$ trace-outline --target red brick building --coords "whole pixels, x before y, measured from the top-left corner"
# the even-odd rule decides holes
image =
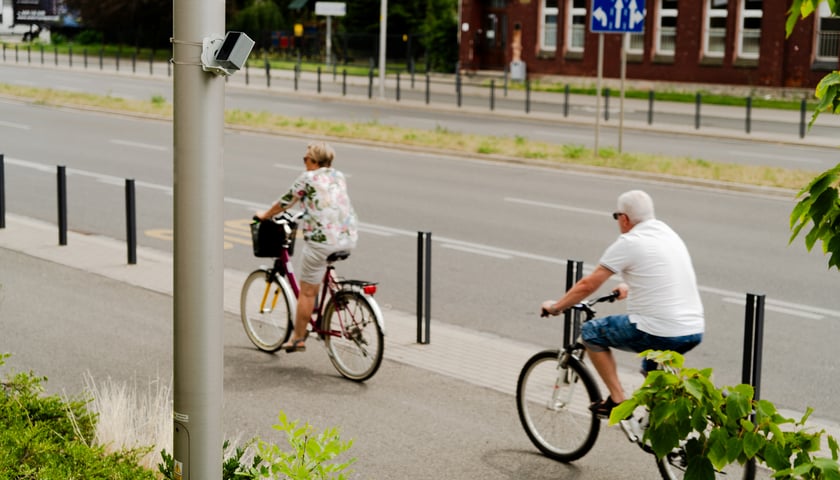
[[[814,87],[823,76],[840,65],[840,18],[832,17],[824,2],[821,10],[798,22],[790,37],[785,36],[785,24],[790,1],[785,0],[646,0],[644,33],[628,34],[627,79],[704,83],[750,85],[765,87]],[[590,10],[593,0],[460,0],[460,27],[459,58],[462,71],[503,70],[519,55],[529,76],[552,75],[597,76],[598,34],[590,32]],[[620,57],[623,34],[604,34],[604,77],[620,77]],[[616,0],[624,9],[638,0]]]

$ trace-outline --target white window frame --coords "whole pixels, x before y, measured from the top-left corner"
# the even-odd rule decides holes
[[[827,3],[821,2],[819,10],[819,17],[817,20],[817,31],[815,49],[815,61],[836,63],[840,54],[840,18],[834,17]],[[828,22],[823,22],[831,17],[832,28],[826,28]]]
[[[585,36],[587,29],[586,21],[587,9],[585,0],[566,0],[567,7],[566,24],[566,50],[572,52],[582,52],[584,48]],[[577,2],[578,6],[574,6]],[[575,20],[578,20],[576,24]]]
[[[540,51],[552,52],[556,51],[558,42],[558,33],[559,9],[557,5],[560,0],[542,0],[541,5],[542,12],[540,26]],[[555,6],[549,6],[548,3],[553,3]],[[552,16],[554,21],[548,22]]]
[[[644,43],[645,39],[644,32],[640,33],[628,33],[627,53],[636,54],[644,54]]]
[[[761,25],[757,28],[747,28],[747,23],[757,18],[760,25],[763,14],[763,2],[758,2],[760,8],[747,8],[747,0],[739,0],[739,28],[737,34],[737,57],[742,58],[755,59],[759,58],[760,51]]]
[[[667,55],[671,56],[675,55],[676,37],[677,33],[676,28],[678,13],[678,8],[665,8],[665,0],[658,0],[656,12],[655,51],[657,55]],[[666,19],[673,19],[673,22],[666,23],[674,23],[673,27],[664,25]],[[675,5],[677,0],[674,0]]]
[[[728,12],[728,4],[727,0],[705,0],[705,26],[703,34],[703,56],[721,58],[724,56],[726,49],[726,26],[721,33],[720,28],[712,28],[713,20],[722,18],[725,25]],[[710,50],[716,43],[711,40],[716,37],[722,44],[721,50]],[[713,6],[721,6],[724,8],[713,8]]]

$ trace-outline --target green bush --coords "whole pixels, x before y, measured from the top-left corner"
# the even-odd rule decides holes
[[[278,415],[279,423],[272,428],[286,433],[286,438],[291,450],[282,450],[278,445],[255,438],[247,442],[245,446],[238,446],[222,463],[222,480],[267,479],[285,478],[295,480],[323,480],[332,479],[341,480],[346,478],[343,473],[357,459],[353,458],[336,464],[335,459],[352,446],[353,441],[341,442],[338,430],[333,427],[313,436],[313,427],[307,423],[299,426],[300,421],[290,421],[282,410]],[[165,480],[174,480],[174,458],[165,450],[161,452],[162,461],[157,467]],[[229,449],[229,441],[224,441],[223,452]]]
[[[84,30],[78,34],[75,38],[75,42],[81,45],[100,45],[104,41],[104,37],[102,33],[98,31],[94,30]]]
[[[712,369],[683,368],[684,357],[674,352],[647,351],[640,354],[663,365],[665,369],[649,372],[642,386],[631,397],[614,409],[610,417],[610,423],[617,423],[631,414],[638,407],[645,407],[649,413],[649,425],[643,436],[660,459],[684,442],[687,459],[686,479],[715,480],[715,471],[735,462],[743,464],[753,458],[775,471],[774,479],[840,479],[840,465],[838,461],[838,445],[835,439],[824,431],[812,432],[804,428],[811,409],[798,421],[781,416],[771,401],[762,400],[755,401],[753,387],[744,384],[716,389],[711,380]],[[818,456],[823,435],[827,436],[831,458]]]
[[[138,479],[155,479],[154,473],[137,466],[137,452],[124,452],[107,455],[101,448],[90,445],[97,418],[86,410],[87,400],[63,400],[56,396],[43,396],[45,377],[36,377],[31,372],[10,375],[0,383],[0,478],[9,478],[23,480],[65,480],[71,478],[82,478],[90,480],[107,479],[133,480]],[[4,364],[9,355],[0,355],[0,367]]]

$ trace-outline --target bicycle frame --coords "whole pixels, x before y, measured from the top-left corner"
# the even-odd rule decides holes
[[[325,313],[325,309],[329,299],[333,297],[346,285],[360,287],[362,295],[371,296],[376,292],[376,285],[371,283],[352,280],[342,281],[337,281],[334,276],[335,266],[329,262],[321,282],[320,293],[316,300],[316,305],[312,313],[309,323],[313,332],[320,335],[341,336],[345,326],[340,315],[339,319],[341,331],[333,330],[324,330],[321,326]],[[278,275],[281,279],[285,278],[288,286],[292,290],[295,299],[299,298],[300,288],[291,263],[291,257],[287,249],[283,248],[280,256],[275,259],[273,267],[267,270],[270,275]],[[384,333],[384,325],[379,321],[382,317],[377,304],[372,301],[372,307],[376,309],[376,319]],[[270,284],[267,284],[261,305],[262,310],[265,310],[265,306],[270,290]],[[278,297],[276,294],[272,301],[271,310],[275,308]],[[346,254],[336,259],[340,260],[346,258]],[[294,305],[295,312],[298,305]]]

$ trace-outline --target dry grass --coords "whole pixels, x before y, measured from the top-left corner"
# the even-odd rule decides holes
[[[544,164],[575,165],[730,183],[798,190],[819,173],[814,171],[721,163],[694,158],[632,153],[618,153],[611,149],[601,149],[598,155],[581,145],[560,145],[531,141],[521,136],[509,137],[484,136],[451,132],[444,128],[429,130],[408,129],[371,122],[357,123],[286,117],[265,112],[232,110],[226,112],[225,121],[230,126],[257,129],[271,133],[327,136],[347,140],[360,140],[393,145],[400,145],[459,153],[479,158],[503,158],[524,161],[539,161]],[[129,112],[172,118],[172,106],[158,96],[146,102],[112,97],[6,85],[0,83],[0,94],[52,106],[80,106],[97,108],[117,112]]]
[[[161,450],[172,452],[173,438],[171,384],[166,384],[158,379],[150,380],[145,387],[139,386],[136,379],[133,384],[119,383],[109,378],[97,384],[89,373],[85,377],[86,389],[92,399],[88,409],[98,416],[94,441],[108,452],[135,451],[145,452],[138,462],[141,466],[156,472]]]

